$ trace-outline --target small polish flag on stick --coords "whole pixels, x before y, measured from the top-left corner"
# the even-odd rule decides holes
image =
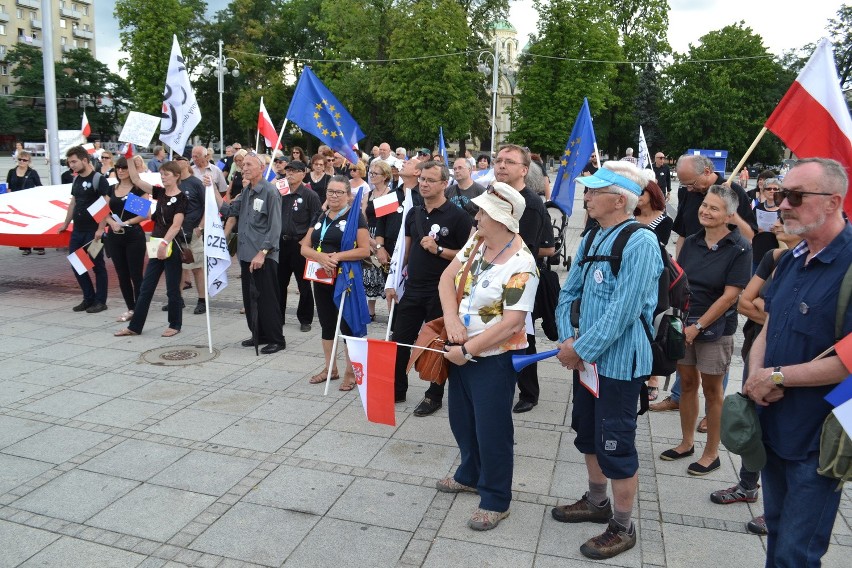
[[[132,158],[134,154],[133,143],[127,143],[120,148],[120,153],[128,159]]]
[[[261,97],[258,119],[258,130],[263,137],[267,148],[274,148],[278,139],[278,134],[263,101],[263,97]],[[276,149],[281,149],[282,145],[278,142]]]
[[[387,195],[374,199],[373,202],[375,209],[375,213],[376,217],[381,217],[396,212],[400,207],[396,192],[389,192]]]
[[[91,132],[91,127],[85,111],[84,109],[83,113],[82,120],[81,132],[84,137],[90,136]]]
[[[78,275],[84,275],[88,270],[93,268],[94,266],[93,262],[84,248],[80,248],[67,256],[67,258]]]
[[[100,197],[88,207],[87,210],[98,224],[99,223],[110,214],[109,206],[106,200]]]
[[[96,151],[93,143],[87,143],[82,145],[82,147],[86,150],[88,154],[93,155]]]
[[[383,340],[340,336],[345,338],[347,347],[355,375],[360,397],[365,410],[367,420],[371,422],[395,426],[394,385],[394,372],[396,359],[397,343]]]

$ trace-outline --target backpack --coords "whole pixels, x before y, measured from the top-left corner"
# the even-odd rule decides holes
[[[661,242],[659,245],[663,268],[658,281],[657,305],[654,311],[653,326],[640,317],[652,351],[652,376],[666,376],[675,372],[678,360],[684,357],[685,351],[684,323],[689,312],[690,290],[687,277],[681,266],[671,256]],[[624,227],[616,237],[609,255],[589,255],[592,243],[601,226],[595,226],[590,230],[580,264],[595,261],[609,261],[612,274],[617,277],[621,264],[623,250],[632,234],[641,229],[653,230],[637,221]]]

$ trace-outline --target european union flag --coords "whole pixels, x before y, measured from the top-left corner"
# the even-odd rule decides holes
[[[439,143],[438,147],[439,149],[439,153],[442,157],[445,163],[445,165],[449,168],[448,158],[442,126],[439,129]]]
[[[340,266],[340,272],[336,279],[333,299],[339,310],[342,296],[348,292],[348,296],[344,304],[343,317],[350,328],[353,336],[362,337],[367,335],[367,325],[371,320],[366,299],[366,294],[363,283],[363,274],[361,260],[356,261],[341,261]],[[354,249],[356,243],[359,218],[361,214],[362,188],[358,192],[350,208],[341,240],[341,252]]]
[[[353,149],[354,145],[365,136],[357,123],[343,106],[309,68],[305,67],[296,87],[286,118],[296,124],[304,131],[311,133],[331,148],[345,156],[350,162],[357,163],[360,158]]]
[[[137,196],[132,193],[128,193],[124,206],[124,210],[138,216],[147,217],[150,211],[152,202],[147,199]]]
[[[550,199],[569,217],[573,210],[575,183],[576,178],[580,175],[594,152],[595,144],[595,136],[587,98],[584,101],[572,130],[562,157]]]

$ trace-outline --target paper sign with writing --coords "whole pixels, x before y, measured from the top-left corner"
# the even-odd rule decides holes
[[[161,117],[149,115],[142,113],[131,111],[128,116],[119,136],[119,142],[127,142],[141,146],[147,146],[151,141],[156,131],[160,124]]]

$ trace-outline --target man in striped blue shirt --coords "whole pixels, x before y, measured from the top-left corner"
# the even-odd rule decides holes
[[[596,366],[599,379],[597,396],[581,385],[574,374],[574,401],[571,426],[577,433],[574,446],[585,455],[589,490],[577,503],[555,507],[551,514],[560,522],[590,522],[609,523],[604,533],[587,541],[581,548],[583,555],[595,559],[610,558],[633,547],[636,542],[636,533],[631,518],[638,482],[638,456],[635,446],[636,414],[641,386],[651,372],[652,353],[642,320],[651,327],[658,294],[658,280],[663,267],[657,239],[651,231],[636,231],[625,245],[617,278],[612,272],[609,260],[615,237],[627,225],[634,222],[633,211],[647,181],[636,166],[624,161],[609,161],[595,173],[576,180],[587,188],[585,198],[588,214],[601,226],[593,237],[588,257],[582,258],[589,235],[581,242],[577,258],[561,291],[556,314],[561,342],[557,357],[564,367],[580,371],[593,362]],[[571,303],[580,299],[578,334],[570,322]],[[614,508],[607,496],[607,481],[612,481]]]

